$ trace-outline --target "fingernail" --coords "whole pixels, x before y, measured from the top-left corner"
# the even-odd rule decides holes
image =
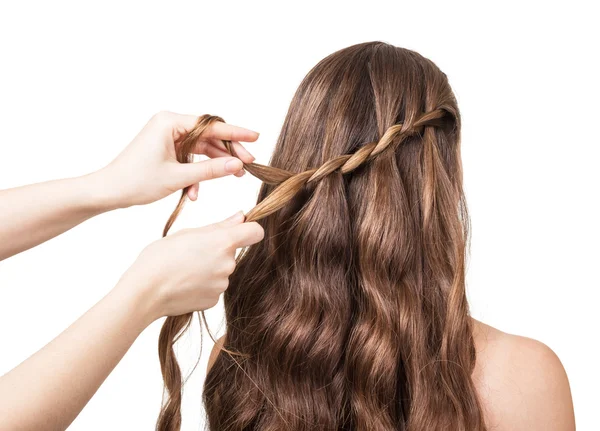
[[[244,216],[243,212],[241,211],[239,211],[225,220],[230,221],[239,221],[243,220]]]
[[[243,165],[242,161],[236,158],[235,158],[226,162],[225,167],[225,171],[230,173],[234,173],[240,171],[238,170],[242,169]]]

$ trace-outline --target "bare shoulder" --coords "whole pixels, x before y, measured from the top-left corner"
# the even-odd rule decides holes
[[[560,359],[552,349],[540,341],[530,338],[506,333],[474,319],[474,336],[477,353],[477,362],[473,375],[473,379],[485,408],[489,431],[518,430],[570,431],[575,429],[575,424],[572,399],[568,378]]]
[[[214,363],[217,357],[220,350],[224,343],[225,339],[225,335],[222,336],[216,340],[216,342],[213,347],[209,356],[207,368],[207,374]]]

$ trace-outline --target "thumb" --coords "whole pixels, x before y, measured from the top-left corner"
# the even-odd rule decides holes
[[[244,167],[242,161],[234,157],[218,157],[198,162],[181,164],[178,168],[182,178],[186,185],[221,177],[235,173],[241,170]]]
[[[231,227],[237,225],[245,221],[245,216],[242,211],[238,211],[233,215],[224,220],[221,221],[213,224],[212,226],[216,228],[222,228]]]

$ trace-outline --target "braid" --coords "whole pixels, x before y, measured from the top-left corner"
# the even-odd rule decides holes
[[[281,208],[306,185],[320,180],[338,170],[343,174],[349,173],[371,160],[394,144],[399,144],[407,137],[421,133],[423,128],[427,126],[441,126],[446,111],[439,108],[423,114],[411,126],[407,123],[400,123],[389,127],[379,141],[366,144],[352,154],[338,156],[325,162],[318,168],[310,169],[300,173],[292,173],[288,171],[255,163],[244,164],[244,168],[253,175],[268,184],[279,186],[273,192],[246,214],[246,221],[257,221],[275,212]],[[224,139],[224,143],[230,155],[237,156],[230,141]]]
[[[447,111],[441,107],[420,115],[412,124],[408,122],[395,124],[388,128],[379,141],[366,144],[352,154],[342,155],[329,160],[318,167],[298,173],[255,163],[244,164],[244,169],[265,183],[277,186],[270,194],[247,213],[245,218],[246,222],[257,221],[279,210],[307,184],[314,183],[336,171],[346,175],[391,148],[400,144],[405,138],[422,133],[423,128],[427,126],[441,126]],[[174,345],[183,332],[189,327],[193,314],[189,313],[184,315],[167,317],[160,332],[159,343],[159,356],[167,399],[162,408],[156,426],[156,430],[179,430],[181,425],[181,400],[182,380],[181,371],[176,359]],[[200,116],[195,126],[176,148],[176,158],[181,163],[189,163],[193,161],[192,150],[200,137],[215,121],[225,122],[221,117],[207,114]],[[188,187],[183,189],[178,204],[166,223],[162,233],[165,237],[185,204]],[[222,140],[231,156],[238,157],[230,140]],[[226,349],[220,348],[230,354],[237,354]],[[206,318],[202,310],[202,317],[206,325]]]

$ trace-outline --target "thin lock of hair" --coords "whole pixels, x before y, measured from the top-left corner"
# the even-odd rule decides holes
[[[159,359],[165,388],[164,389],[163,403],[156,426],[156,430],[179,430],[181,426],[181,409],[183,381],[181,370],[177,361],[174,347],[176,343],[186,330],[190,328],[193,317],[193,312],[178,316],[170,316],[166,318],[159,336]],[[206,114],[199,117],[195,126],[176,147],[176,160],[181,163],[191,163],[193,159],[193,149],[201,135],[216,121],[225,122],[222,117]],[[281,182],[290,177],[289,173],[265,166],[253,163],[244,165],[245,169],[267,182],[274,184]],[[180,213],[183,209],[189,187],[182,189],[180,198],[175,209],[168,219],[164,227],[162,237],[166,236]],[[202,320],[212,340],[216,342],[209,329],[204,311],[201,311]],[[232,155],[237,156],[230,141],[223,141],[227,149]],[[239,353],[222,349],[234,355]],[[247,215],[246,221],[251,221]]]
[[[203,396],[209,430],[327,430],[486,431],[483,410],[471,378],[476,358],[464,278],[469,232],[469,221],[462,185],[460,153],[460,113],[445,74],[418,53],[377,41],[344,48],[320,61],[303,80],[292,101],[269,166],[252,163],[243,168],[263,181],[256,206],[246,214],[246,221],[256,221],[266,230],[264,240],[241,251],[224,297],[227,330],[222,347],[206,377]],[[173,347],[179,336],[190,326],[192,314],[167,318],[160,334],[159,353],[167,397],[157,424],[157,430],[180,430],[182,378]],[[219,117],[205,114],[176,150],[179,162],[191,162],[191,150],[200,135]],[[186,189],[165,228],[165,235],[185,203]],[[230,154],[236,155],[230,141],[222,141]]]

